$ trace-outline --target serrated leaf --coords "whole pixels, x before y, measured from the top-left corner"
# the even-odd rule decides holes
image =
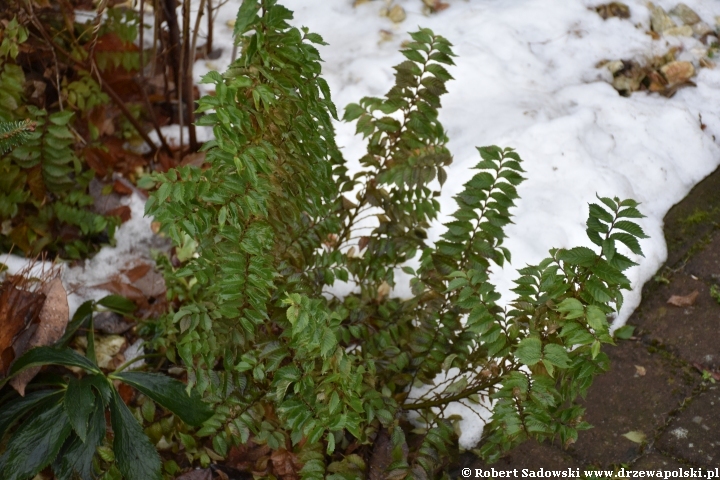
[[[569,250],[560,250],[558,257],[559,259],[572,265],[578,265],[588,267],[592,265],[597,260],[597,254],[589,248],[585,247],[576,247]]]
[[[245,33],[250,25],[254,22],[257,14],[260,8],[260,6],[257,0],[243,0],[237,14],[233,32],[236,42],[240,39],[238,38]]]
[[[623,230],[638,238],[649,238],[644,232],[641,227],[637,224],[633,222],[622,220],[615,222],[614,227],[618,229]]]
[[[62,404],[58,403],[34,416],[18,427],[8,443],[5,453],[0,458],[0,469],[3,473],[4,480],[24,480],[33,477],[54,460],[72,429],[68,418],[63,410]]]
[[[405,57],[414,62],[422,64],[425,63],[425,59],[422,54],[418,51],[416,50],[408,49],[406,50],[402,50],[401,52]]]
[[[597,332],[604,331],[607,327],[607,322],[605,313],[598,307],[594,305],[587,306],[587,313],[586,318],[590,326]]]
[[[112,374],[110,378],[117,379],[132,386],[162,406],[175,414],[184,422],[192,426],[198,426],[210,418],[213,414],[212,410],[196,393],[192,396],[188,395],[184,384],[163,374],[140,372],[121,372]]]
[[[78,477],[84,480],[90,480],[94,479],[93,458],[106,433],[106,422],[103,404],[97,401],[89,419],[87,435],[85,442],[81,441],[79,437],[72,435],[66,442],[52,466],[53,471],[59,480],[72,480]]]
[[[333,353],[337,344],[337,340],[335,335],[331,329],[325,328],[323,332],[321,343],[321,355],[326,358],[332,353]]]
[[[55,390],[48,389],[44,390],[34,391],[28,393],[23,397],[19,397],[7,403],[3,404],[0,413],[0,438],[2,438],[7,430],[27,412],[36,407],[46,402],[50,402],[54,400],[59,400],[62,395],[62,390]]]
[[[561,303],[557,305],[556,309],[562,313],[566,313],[565,317],[567,320],[582,317],[584,313],[584,308],[582,303],[578,300],[574,298],[565,298]]]
[[[120,397],[114,389],[110,405],[111,421],[114,435],[113,448],[117,465],[124,478],[132,479],[162,480],[161,463],[160,458],[155,448],[150,442],[137,421]]]
[[[80,380],[73,378],[69,380],[63,403],[67,415],[73,429],[82,442],[86,441],[89,417],[93,410],[95,402],[95,396],[92,390],[91,384],[85,380],[86,378]]]
[[[515,350],[515,355],[519,361],[526,365],[531,366],[539,362],[542,358],[542,343],[540,339],[536,337],[529,337],[522,340]]]
[[[567,368],[570,363],[570,359],[565,348],[563,346],[556,344],[547,344],[544,348],[544,359],[556,366],[563,368]]]

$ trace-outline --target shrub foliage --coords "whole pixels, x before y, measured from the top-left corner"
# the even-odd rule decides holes
[[[487,278],[492,264],[503,265],[511,254],[502,244],[523,172],[519,155],[511,149],[481,147],[476,172],[455,198],[458,207],[440,240],[430,245],[426,231],[439,212],[438,197],[452,159],[438,112],[454,57],[449,41],[425,28],[417,31],[401,53],[406,59],[396,67],[396,83],[384,98],[367,97],[345,109],[344,120],[355,121],[368,146],[357,173],[351,175],[335,142],[332,120],[337,117],[314,44],[324,44],[319,35],[289,26],[292,13],[272,0],[244,0],[234,28],[242,54],[223,75],[213,71],[202,79],[216,91],[200,100],[200,124],[213,126],[215,139],[204,146],[208,168],[188,166],[144,178],[144,187],[158,186],[146,207],[178,246],[196,243],[196,254],[169,276],[194,285],[191,298],[163,320],[160,345],[171,360],[187,365],[191,385],[216,405],[215,414],[196,435],[211,436],[215,453],[225,456],[231,446],[249,442],[297,452],[303,478],[357,478],[367,472],[372,447],[383,436],[391,442],[387,474],[394,478],[436,478],[457,433],[445,411],[451,401],[492,412],[481,453],[492,460],[527,438],[558,438],[567,446],[588,426],[582,419],[583,409],[573,401],[586,392],[594,376],[608,368],[600,344],[612,342],[606,317],[619,308],[630,281],[621,273],[635,263],[616,249],[619,245],[641,255],[638,239],[645,236],[633,219],[641,217],[634,201],[604,198],[590,205],[587,233],[595,248],[554,249],[539,265],[522,268],[508,308],[498,304],[500,296]],[[410,278],[412,298],[398,298],[391,294],[400,268]],[[333,285],[350,284],[352,292],[338,297]],[[410,432],[403,418],[411,411],[417,427]]]

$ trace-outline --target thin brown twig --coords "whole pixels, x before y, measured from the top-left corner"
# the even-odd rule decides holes
[[[141,126],[118,95],[106,82],[101,82],[100,86],[112,99],[138,133],[148,145],[153,153],[157,151],[158,148]],[[32,8],[31,2],[27,1],[26,4],[29,8],[29,14],[40,33],[53,50],[59,52],[81,69],[87,72],[91,73],[92,69],[84,62],[75,58],[54,41],[36,17]]]

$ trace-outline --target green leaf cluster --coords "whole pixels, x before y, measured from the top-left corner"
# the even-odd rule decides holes
[[[118,223],[117,218],[103,216],[92,211],[93,199],[88,193],[88,186],[94,175],[84,162],[77,128],[98,131],[87,119],[89,111],[108,102],[108,98],[89,75],[62,75],[60,96],[67,100],[63,111],[63,99],[51,106],[38,105],[39,100],[27,97],[25,71],[29,67],[20,63],[19,48],[28,38],[28,30],[14,18],[3,32],[3,40],[0,46],[0,146],[0,221],[2,232],[0,239],[0,250],[20,252],[30,256],[38,255],[42,251],[58,252],[64,257],[78,258],[89,254],[98,242],[111,238]]]
[[[100,369],[95,358],[93,325],[92,320],[94,305],[90,300],[80,307],[68,327],[64,336],[56,345],[31,349],[16,360],[0,386],[28,368],[52,365],[76,368],[83,372],[82,377],[66,376],[53,376],[30,385],[31,391],[22,397],[16,396],[4,397],[0,411],[0,440],[10,434],[4,451],[0,457],[0,469],[7,480],[19,480],[32,478],[49,465],[58,479],[95,479],[98,473],[98,454],[126,479],[162,479],[160,457],[133,414],[123,401],[114,385],[117,380],[133,387],[150,399],[144,405],[160,404],[188,425],[198,426],[211,417],[212,411],[196,394],[188,395],[185,384],[161,374],[141,372],[125,372],[120,369],[106,375]],[[81,327],[88,327],[88,348],[85,357],[65,345]],[[129,307],[126,298],[109,296],[96,303],[116,311],[127,311]],[[112,450],[106,446],[106,411],[108,411],[112,430]]]
[[[335,142],[332,122],[336,113],[314,44],[322,44],[321,36],[289,25],[292,13],[272,0],[244,0],[234,28],[241,55],[224,74],[211,72],[202,80],[216,90],[199,101],[200,124],[213,127],[216,138],[204,147],[209,168],[183,167],[144,178],[140,186],[154,190],[146,207],[179,248],[195,247],[178,268],[164,263],[169,285],[177,285],[183,301],[156,326],[156,346],[189,369],[191,384],[219,409],[196,435],[213,437],[214,452],[223,457],[229,446],[253,442],[275,449],[292,448],[303,463],[301,478],[359,478],[368,471],[364,460],[381,438],[389,438],[392,460],[385,473],[392,478],[438,478],[456,440],[455,419],[444,415],[448,403],[459,402],[473,409],[492,408],[483,454],[491,459],[528,438],[555,438],[570,444],[587,425],[575,400],[608,365],[600,344],[611,343],[606,316],[618,309],[629,283],[622,272],[633,265],[622,249],[638,253],[643,232],[631,219],[640,217],[634,201],[604,198],[589,207],[588,234],[596,249],[551,250],[548,260],[519,270],[514,300],[505,308],[489,279],[490,267],[510,261],[510,252],[502,245],[523,174],[521,158],[512,148],[483,147],[474,173],[455,198],[458,206],[439,241],[427,242],[427,230],[440,211],[438,197],[452,159],[438,114],[454,56],[449,41],[425,28],[413,33],[402,54],[406,59],[396,67],[395,84],[383,98],[367,97],[347,107],[344,116],[367,141],[367,152],[352,176]],[[411,279],[412,297],[401,299],[391,294],[400,270]],[[352,290],[340,298],[331,287],[346,282]],[[408,428],[403,415],[413,411],[416,428]],[[363,452],[344,455],[350,446]]]

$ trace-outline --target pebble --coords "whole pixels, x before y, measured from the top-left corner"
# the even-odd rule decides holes
[[[683,83],[691,78],[696,73],[692,63],[685,61],[674,61],[660,67],[660,70],[671,85]]]
[[[670,28],[678,26],[675,23],[665,11],[662,7],[656,6],[652,3],[649,3],[648,6],[650,10],[651,18],[651,26],[652,30],[658,33],[661,33]]]
[[[701,19],[698,14],[684,3],[680,3],[668,12],[671,14],[679,18],[685,25],[693,25],[701,21]]]

